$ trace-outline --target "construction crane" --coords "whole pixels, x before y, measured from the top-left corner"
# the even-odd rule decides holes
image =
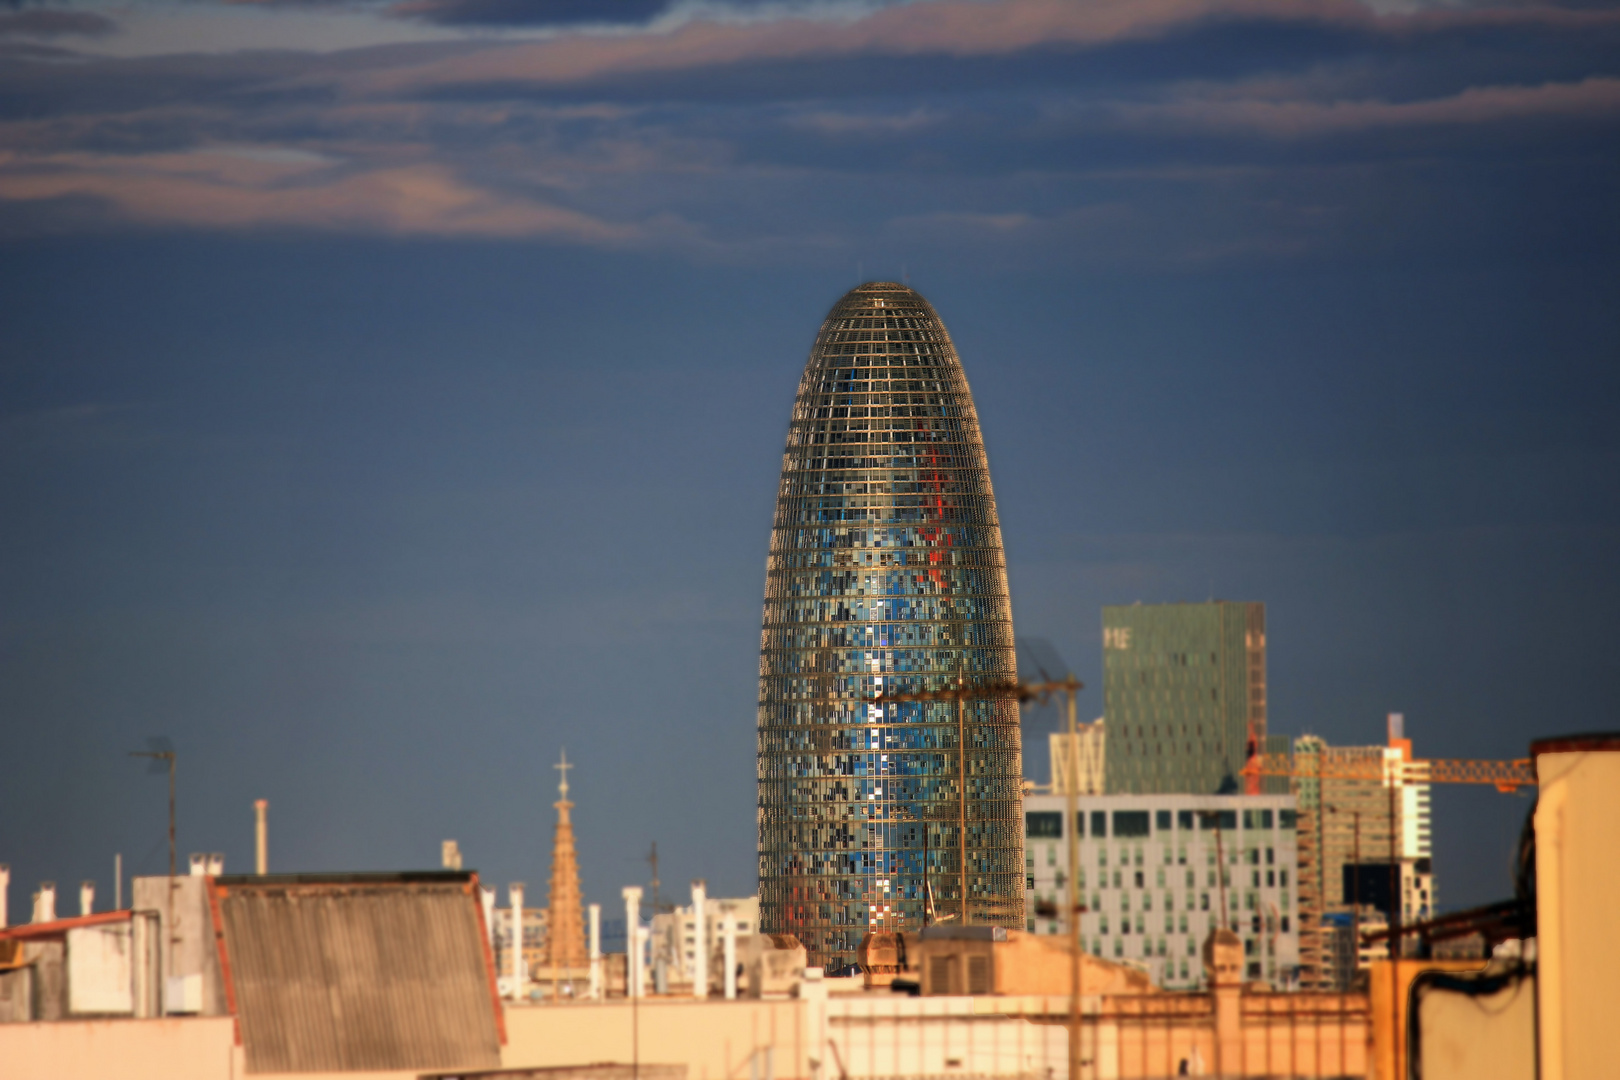
[[[1394,778],[1397,783],[1465,783],[1494,785],[1500,792],[1511,794],[1521,787],[1534,787],[1537,782],[1531,759],[1495,760],[1463,759],[1412,759],[1410,739],[1391,740],[1390,749],[1401,751],[1398,761],[1389,756],[1324,762],[1320,756],[1311,755],[1310,765],[1296,764],[1292,754],[1252,754],[1243,768],[1246,794],[1260,794],[1260,777],[1279,776],[1306,779],[1343,779],[1385,781]]]
[[[1293,754],[1268,754],[1258,752],[1255,738],[1249,740],[1250,753],[1242,772],[1246,794],[1260,794],[1262,776],[1289,777],[1291,781],[1333,779],[1381,782],[1388,790],[1389,862],[1391,879],[1387,930],[1378,935],[1390,941],[1393,1016],[1391,1030],[1397,1030],[1401,996],[1397,991],[1401,932],[1401,893],[1396,822],[1399,789],[1408,784],[1443,783],[1490,784],[1502,793],[1515,793],[1519,788],[1537,786],[1534,764],[1530,759],[1498,760],[1458,759],[1414,759],[1410,739],[1397,736],[1398,728],[1392,723],[1387,749],[1382,754],[1334,758],[1324,754],[1306,754],[1298,761]],[[1301,811],[1300,850],[1314,861],[1322,858],[1315,845],[1315,814]],[[1311,963],[1318,984],[1321,976],[1319,929],[1321,910],[1310,912],[1310,933],[1313,940]],[[1324,882],[1318,885],[1315,906],[1322,906]],[[1301,938],[1308,928],[1302,921]]]

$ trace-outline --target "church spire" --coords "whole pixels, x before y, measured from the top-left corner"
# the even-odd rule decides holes
[[[560,773],[559,799],[554,805],[559,813],[555,831],[548,909],[547,966],[559,974],[569,970],[587,968],[589,961],[585,946],[580,885],[574,836],[569,812],[574,805],[568,798],[567,771],[574,766],[567,762],[565,750],[556,766]]]

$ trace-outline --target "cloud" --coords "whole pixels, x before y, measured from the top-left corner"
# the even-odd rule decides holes
[[[573,28],[516,41],[511,35],[322,52],[289,49],[115,59],[82,54],[0,66],[0,201],[11,236],[34,220],[88,230],[118,225],[229,230],[293,229],[432,236],[515,237],[608,247],[674,247],[706,257],[779,258],[855,250],[867,243],[1013,253],[1038,249],[1115,260],[1119,251],[1199,259],[1282,257],[1352,237],[1358,197],[1420,155],[1434,171],[1400,180],[1408,193],[1493,166],[1539,169],[1597,189],[1614,171],[1593,155],[1620,107],[1620,12],[1523,9],[1380,15],[1353,0],[1118,0],[922,1],[902,6],[757,9],[733,20],[697,6],[638,29]],[[1446,194],[1439,206],[1476,205]]]
[[[491,238],[541,238],[608,246],[627,245],[642,239],[637,227],[608,223],[563,207],[471,185],[443,165],[424,163],[354,172],[335,168],[325,159],[305,153],[215,148],[180,153],[120,156],[81,154],[0,158],[0,200],[29,203],[87,198],[112,206],[124,220],[143,225],[236,229],[291,228],[428,236],[475,236]]]
[[[1486,124],[1505,121],[1620,117],[1620,78],[1595,76],[1573,83],[1550,83],[1534,86],[1498,86],[1470,87],[1456,94],[1433,99],[1397,102],[1373,100],[1326,101],[1239,99],[1191,99],[1162,104],[1135,104],[1118,106],[1119,115],[1133,122],[1173,126],[1183,131],[1256,133],[1283,139],[1381,129]]]
[[[91,12],[44,9],[35,9],[0,14],[0,37],[32,37],[36,38],[73,36],[92,37],[108,35],[117,32],[120,24],[109,18]]]
[[[361,75],[347,84],[355,92],[388,94],[474,84],[561,86],[738,66],[758,68],[843,58],[1002,58],[1057,49],[1091,49],[1112,44],[1148,41],[1215,25],[1329,27],[1357,34],[1406,38],[1482,29],[1500,31],[1610,29],[1620,28],[1620,11],[1584,11],[1539,7],[1492,10],[1455,9],[1411,15],[1379,15],[1357,0],[1321,0],[1306,5],[1293,0],[1091,0],[1080,5],[1069,0],[925,0],[877,10],[855,19],[814,18],[791,11],[777,19],[741,22],[699,18],[633,33],[570,32],[544,40],[502,45]]]
[[[559,26],[579,24],[616,25],[643,23],[667,11],[672,0],[613,0],[605,3],[600,0],[402,0],[390,6],[390,14],[450,26]]]

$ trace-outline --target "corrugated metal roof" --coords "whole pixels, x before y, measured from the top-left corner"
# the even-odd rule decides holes
[[[362,875],[319,882],[238,878],[213,882],[235,1010],[249,1072],[488,1068],[499,1064],[498,1019],[475,876],[462,874],[455,880],[384,880]]]

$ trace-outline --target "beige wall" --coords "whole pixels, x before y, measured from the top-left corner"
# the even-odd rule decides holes
[[[779,1080],[811,1076],[854,1080],[895,1075],[1031,1075],[1067,1080],[1066,998],[1010,997],[913,998],[888,994],[834,996],[824,1001],[810,1000],[699,1002],[681,999],[511,1007],[505,1011],[509,1040],[501,1055],[503,1068],[631,1061],[639,1031],[639,1061],[651,1064],[685,1064],[689,1080],[744,1080],[769,1075]],[[0,1025],[0,1074],[7,1080],[51,1080],[112,1076],[124,1080],[236,1080],[246,1073],[229,1018],[192,1018],[92,1020]],[[1241,1019],[1235,1044],[1221,1048],[1229,1076],[1360,1076],[1366,1068],[1365,998],[1351,995],[1234,995]],[[1217,1055],[1209,996],[1176,994],[1083,999],[1081,1080],[1173,1076],[1184,1059],[1195,1060],[1212,1076]],[[302,1074],[299,1080],[416,1080],[415,1072]]]
[[[1536,763],[1541,790],[1535,815],[1537,894],[1539,939],[1538,967],[1541,1073],[1544,1080],[1578,1080],[1615,1075],[1614,1020],[1620,1013],[1620,934],[1615,927],[1615,911],[1620,892],[1620,748],[1611,740],[1610,748],[1539,754]]]
[[[634,1007],[622,999],[601,1003],[508,1007],[506,1014],[508,1044],[501,1055],[504,1068],[632,1060],[634,1032],[639,1032],[639,1060],[650,1063],[689,1065],[688,1080],[710,1080],[750,1076],[750,1057],[757,1054],[762,1067],[766,1053],[771,1053],[775,1078],[803,1076],[807,1041],[802,1004],[796,1000],[709,1002],[673,998],[644,1000]]]

